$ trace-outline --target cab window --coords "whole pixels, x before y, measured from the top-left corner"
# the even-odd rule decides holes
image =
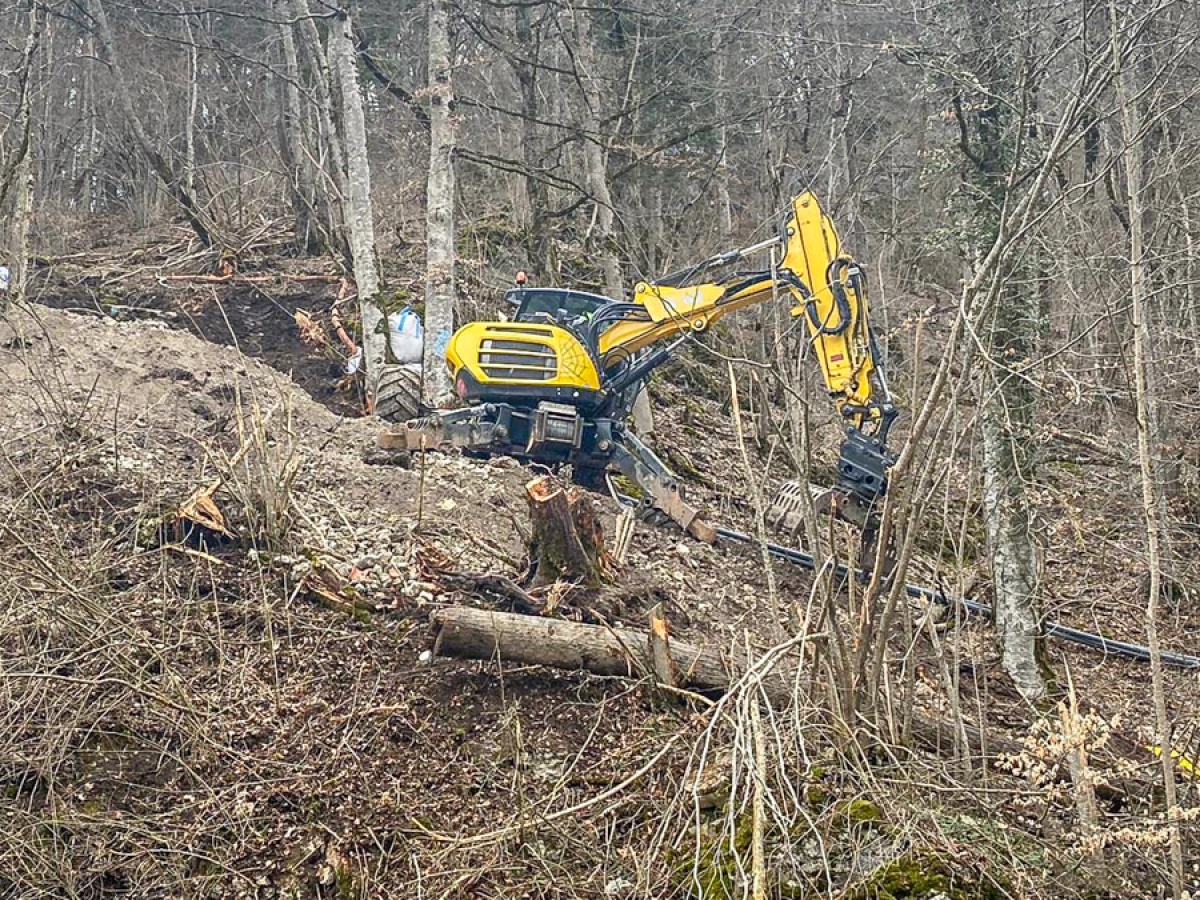
[[[510,303],[519,306],[515,317],[519,321],[532,321],[542,317],[538,314],[546,314],[556,321],[568,321],[588,316],[601,307],[614,301],[601,296],[576,291],[538,288],[540,289],[519,289],[510,291],[507,296]]]

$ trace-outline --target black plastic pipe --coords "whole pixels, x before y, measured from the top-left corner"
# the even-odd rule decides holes
[[[1107,638],[1053,622],[1043,623],[1043,631],[1048,636],[1080,645],[1108,654],[1144,661],[1151,659],[1148,647]],[[988,605],[967,599],[950,597],[943,592],[919,585],[906,584],[907,596],[949,606],[958,606],[972,613],[991,618],[993,610]],[[768,542],[765,546],[771,555],[811,570],[816,568],[814,557],[805,551]],[[1200,657],[1162,650],[1160,654],[1163,663],[1175,667],[1200,670]],[[759,543],[756,539],[742,532],[719,526],[715,529],[718,536],[729,541],[741,543]],[[849,577],[853,572],[846,566],[840,563],[836,568],[838,577]]]

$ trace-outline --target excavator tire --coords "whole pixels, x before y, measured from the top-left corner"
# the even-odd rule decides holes
[[[387,421],[401,423],[420,416],[421,388],[421,372],[419,367],[403,365],[386,365],[381,373],[374,405],[374,414]]]

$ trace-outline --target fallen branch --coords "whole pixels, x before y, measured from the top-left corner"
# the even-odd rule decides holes
[[[221,274],[168,274],[158,276],[162,281],[204,284],[226,284],[231,283],[254,284],[262,284],[274,282],[281,277],[286,280],[300,282],[312,282],[335,283],[341,280],[341,276],[333,274],[325,275],[280,275],[276,274],[256,276],[243,275],[235,272]]]
[[[436,578],[443,588],[474,594],[483,594],[509,603],[514,611],[530,615],[537,615],[543,612],[543,603],[506,576],[493,573],[477,573],[453,571],[437,571]]]

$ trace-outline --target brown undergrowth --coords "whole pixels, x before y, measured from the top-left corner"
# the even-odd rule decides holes
[[[980,624],[950,630],[918,622],[893,657],[914,686],[895,690],[896,729],[838,717],[844,706],[822,662],[835,629],[854,627],[835,612],[798,639],[786,631],[787,608],[770,609],[758,550],[700,546],[666,529],[639,524],[627,560],[631,588],[602,609],[613,623],[641,625],[648,606],[664,601],[684,637],[724,648],[742,681],[716,704],[664,695],[649,683],[519,667],[424,659],[428,610],[445,603],[495,604],[497,599],[438,577],[439,566],[520,578],[526,526],[521,489],[529,473],[511,463],[431,454],[410,470],[364,463],[371,426],[337,417],[277,370],[177,329],[38,309],[13,315],[0,336],[0,392],[13,411],[0,428],[0,818],[0,897],[696,897],[953,897],[1150,895],[1161,872],[1154,790],[1100,807],[1099,832],[1081,835],[1072,785],[1046,776],[1078,745],[1006,693]],[[1150,784],[1137,726],[1113,717],[1129,708],[1145,675],[1137,666],[1066,652],[1074,674],[1089,670],[1104,713],[1085,727],[1093,777]],[[902,747],[904,702],[954,722],[972,720],[1013,741],[1032,733],[1025,758],[1001,768],[971,762],[968,742],[939,756]],[[735,456],[735,436],[721,425],[719,405],[693,399],[688,422],[672,402],[659,423],[706,472]],[[162,530],[184,499],[210,484],[230,535],[172,535]],[[791,701],[769,703],[760,685],[775,661],[800,663]],[[724,517],[744,526],[750,511],[722,484],[693,486]],[[807,575],[781,566],[777,588],[788,605],[817,596]],[[349,606],[322,603],[313,578],[321,581]],[[699,416],[710,439],[694,447],[686,438]],[[564,608],[589,609],[577,592]],[[1179,700],[1195,687],[1178,677]]]

